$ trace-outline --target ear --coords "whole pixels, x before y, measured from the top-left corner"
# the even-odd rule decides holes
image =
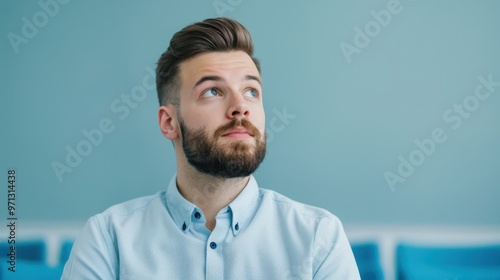
[[[173,104],[169,104],[166,106],[161,106],[158,111],[158,118],[160,129],[162,133],[167,139],[174,140],[179,137],[178,125],[176,117],[176,108]]]

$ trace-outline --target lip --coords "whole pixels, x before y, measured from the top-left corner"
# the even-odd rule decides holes
[[[224,134],[222,134],[223,137],[242,138],[253,137],[253,135],[248,132],[245,128],[239,127],[241,128],[237,128],[226,131]]]

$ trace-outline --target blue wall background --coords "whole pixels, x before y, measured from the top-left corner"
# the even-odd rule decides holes
[[[25,1],[0,1],[1,67],[1,121],[0,206],[5,216],[8,168],[17,169],[17,217],[25,221],[66,220],[84,220],[115,203],[164,190],[175,171],[175,160],[171,143],[162,136],[157,125],[157,90],[146,89],[142,94],[141,86],[154,83],[147,69],[154,68],[159,55],[165,50],[173,33],[186,25],[206,18],[224,15],[241,21],[252,33],[258,57],[262,63],[267,126],[271,139],[266,160],[256,174],[261,187],[274,189],[296,200],[326,208],[336,214],[346,223],[500,225],[500,125],[500,89],[498,85],[480,88],[481,100],[473,96],[481,76],[500,82],[500,2],[496,1],[292,1],[259,1],[237,0],[205,1],[49,1]],[[76,150],[79,145],[87,155],[59,179],[53,168],[54,161],[66,165],[67,147]],[[103,120],[114,128],[88,150],[81,143],[87,139],[82,132],[97,129]],[[435,129],[441,143],[427,144],[427,155],[414,143],[431,137]],[[400,156],[416,167],[411,175],[398,172]],[[402,177],[391,187],[385,178],[386,171]],[[466,106],[463,116],[454,111],[454,104]],[[129,106],[121,96],[133,97]]]

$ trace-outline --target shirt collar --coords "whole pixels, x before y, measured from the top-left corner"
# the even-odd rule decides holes
[[[248,183],[238,196],[225,208],[220,211],[226,211],[229,207],[230,213],[232,234],[235,236],[245,228],[249,223],[257,210],[258,194],[258,186],[254,177],[250,176]],[[191,225],[192,219],[195,212],[200,211],[198,207],[187,200],[179,193],[176,182],[176,176],[173,177],[169,184],[166,195],[166,203],[167,209],[177,226],[185,233]]]
[[[240,194],[229,204],[229,208],[232,214],[231,219],[232,217],[231,225],[233,234],[235,236],[245,228],[249,224],[257,209],[258,195],[258,185],[254,177],[250,175],[250,178],[247,184]]]
[[[179,193],[176,182],[176,176],[173,176],[170,182],[167,190],[166,199],[166,204],[168,211],[176,224],[181,230],[185,232],[190,226],[191,222],[191,217],[197,208],[196,206],[187,200]]]

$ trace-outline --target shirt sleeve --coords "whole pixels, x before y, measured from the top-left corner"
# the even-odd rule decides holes
[[[318,226],[315,238],[313,262],[313,280],[330,280],[337,279],[360,280],[360,276],[351,247],[340,221],[337,217],[332,215],[331,217],[323,219]]]
[[[103,225],[98,216],[94,216],[88,220],[80,234],[76,240],[71,251],[69,259],[65,265],[61,280],[78,280],[117,279],[116,267],[117,259],[115,251],[109,233],[105,230]]]

